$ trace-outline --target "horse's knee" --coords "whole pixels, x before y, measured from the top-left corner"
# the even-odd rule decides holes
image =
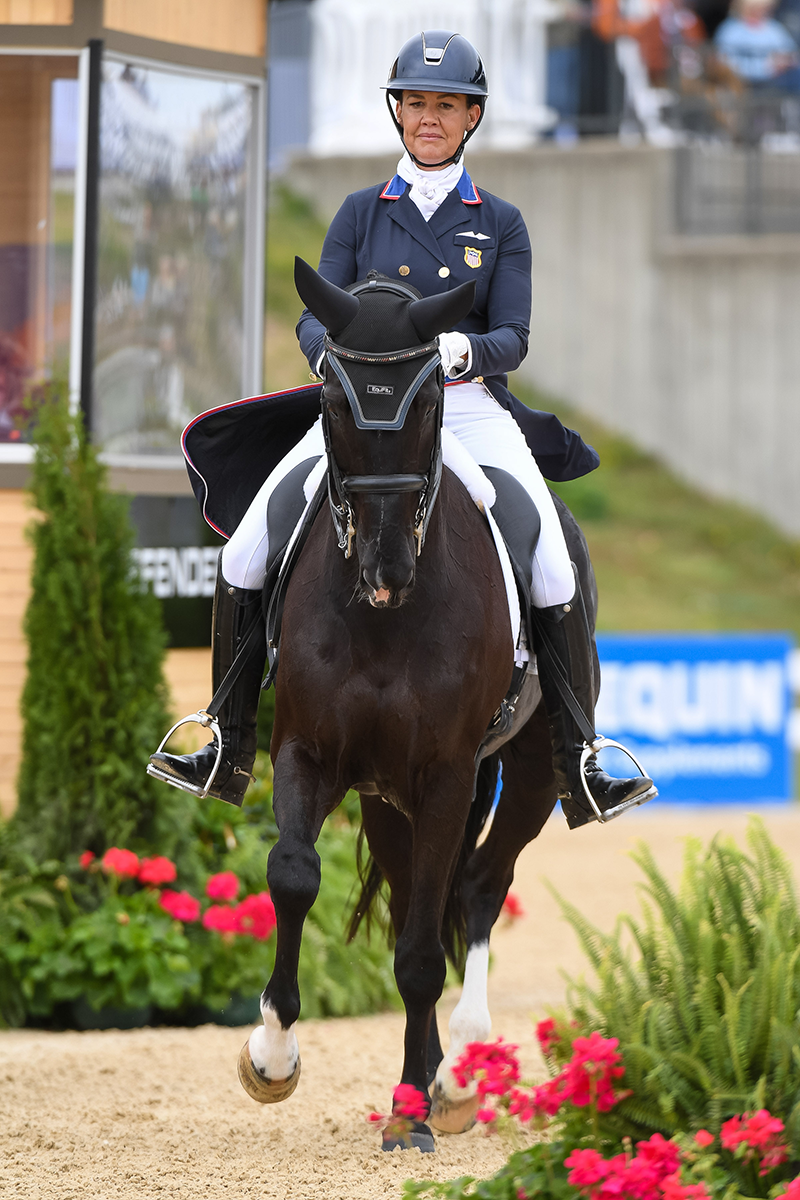
[[[320,869],[320,859],[313,845],[286,837],[280,837],[268,856],[267,881],[274,903],[279,907],[285,907],[304,917],[315,901],[319,890],[321,874]]]
[[[410,1008],[435,1004],[442,992],[446,977],[446,962],[444,950],[438,938],[432,939],[421,945],[421,939],[413,941],[402,935],[398,940],[395,952],[395,976],[399,992],[406,1007]]]

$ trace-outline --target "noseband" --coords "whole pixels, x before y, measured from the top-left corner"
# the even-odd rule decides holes
[[[402,429],[412,402],[422,384],[441,363],[436,341],[383,354],[352,350],[337,344],[326,334],[324,343],[327,360],[343,387],[358,429],[377,431],[398,431]],[[441,437],[444,391],[442,385],[437,403],[436,428],[429,469],[422,474],[343,475],[332,451],[329,414],[326,405],[322,404],[322,425],[328,460],[328,486],[329,502],[339,547],[348,559],[351,555],[356,532],[355,521],[350,498],[357,494],[395,494],[418,491],[419,497],[413,528],[417,557],[421,552],[441,480],[442,462]],[[380,415],[368,412],[364,398],[354,384],[348,367],[398,367],[419,358],[426,358],[409,383],[394,411]],[[384,386],[368,385],[376,396],[393,396],[393,387],[388,384]],[[400,290],[395,284],[391,290]]]

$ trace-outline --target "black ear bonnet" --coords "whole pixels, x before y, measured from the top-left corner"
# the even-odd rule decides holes
[[[419,386],[442,364],[435,336],[465,317],[473,304],[475,286],[472,282],[446,293],[424,299],[414,287],[371,271],[367,279],[342,290],[324,280],[301,260],[297,260],[295,276],[298,291],[312,313],[329,329],[337,330],[335,337],[325,334],[326,359],[346,393],[357,428],[389,431],[401,429]],[[359,307],[353,310],[354,299]]]

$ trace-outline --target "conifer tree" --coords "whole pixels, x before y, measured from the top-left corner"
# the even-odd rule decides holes
[[[29,488],[39,519],[33,522],[29,534],[35,550],[31,596],[24,621],[28,647],[28,672],[22,700],[23,756],[18,782],[18,807],[13,825],[26,848],[39,860],[65,857],[89,849],[101,854],[107,847],[152,839],[160,810],[170,804],[169,791],[145,775],[146,761],[168,726],[167,694],[163,673],[165,638],[157,599],[141,590],[130,561],[134,537],[125,497],[108,492],[105,469],[85,434],[82,417],[71,414],[63,385],[50,385],[36,411],[35,456]]]

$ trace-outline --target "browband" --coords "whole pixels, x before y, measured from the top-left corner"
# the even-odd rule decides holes
[[[389,364],[411,360],[418,357],[438,352],[438,342],[434,340],[417,347],[406,348],[402,350],[384,354],[350,350],[334,342],[326,332],[324,340],[325,349],[346,360],[371,364]]]

